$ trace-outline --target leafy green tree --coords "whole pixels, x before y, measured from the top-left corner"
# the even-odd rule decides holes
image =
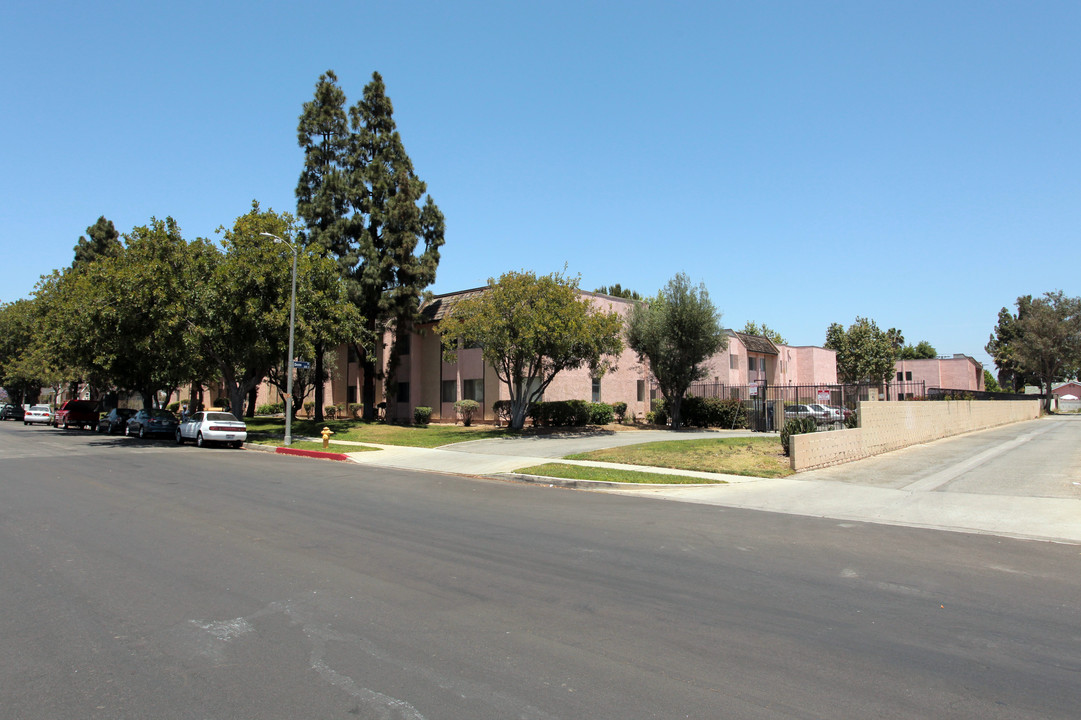
[[[606,295],[639,301],[645,299],[636,291],[629,289],[622,288],[620,284],[617,283],[610,286],[601,286],[593,292]]]
[[[107,220],[104,216],[100,216],[94,225],[87,227],[87,236],[80,236],[74,250],[73,268],[80,269],[100,258],[107,257],[116,257],[122,249],[119,234],[111,221]]]
[[[209,362],[224,383],[234,414],[242,415],[251,393],[266,376],[271,367],[280,364],[288,343],[292,253],[286,246],[262,235],[267,232],[291,242],[294,238],[294,221],[290,215],[261,210],[258,203],[253,201],[251,211],[237,218],[231,229],[219,228],[223,235],[222,250],[207,242],[193,248],[193,261],[203,279],[194,285],[185,301],[189,308],[186,340],[191,355]],[[302,292],[298,289],[298,306]]]
[[[783,345],[787,345],[785,338],[778,332],[770,328],[764,323],[760,325],[752,321],[748,321],[741,331],[742,333],[766,338],[775,344]]]
[[[1014,315],[1006,306],[1000,309],[996,326],[990,337],[985,349],[993,360],[998,370],[998,381],[1001,387],[1021,393],[1026,385],[1038,383],[1037,379],[1026,374],[1013,353],[1012,348],[1019,340],[1019,320],[1027,314],[1032,302],[1032,295],[1025,295],[1017,298],[1016,305],[1018,311]]]
[[[879,328],[874,321],[858,316],[855,321],[847,330],[838,323],[831,324],[827,331],[825,347],[836,351],[838,376],[842,383],[851,384],[867,383],[876,385],[884,382],[892,375],[897,351],[897,335],[892,336]]]
[[[356,253],[357,264],[350,269],[346,277],[352,281],[351,294],[366,322],[367,336],[374,339],[373,347],[360,348],[364,371],[362,399],[365,420],[375,419],[376,362],[381,353],[384,332],[388,327],[407,328],[415,322],[424,290],[434,282],[445,231],[444,217],[427,192],[426,184],[417,176],[393,120],[393,108],[380,75],[373,72],[372,80],[364,89],[363,98],[350,109],[351,130],[348,159],[350,216],[347,225],[351,246],[347,261]],[[395,332],[385,377],[393,380],[400,352]]]
[[[1053,383],[1076,375],[1081,365],[1081,298],[1066,296],[1062,291],[1046,292],[1043,297],[1033,299],[1026,312],[1016,320],[1017,340],[1011,343],[1009,349],[1011,359],[1022,372],[1036,378],[1045,394],[1045,409],[1050,409]]]
[[[38,321],[37,299],[21,299],[12,303],[0,305],[0,385],[4,388],[13,404],[20,405],[37,400],[43,385],[50,384],[47,371],[42,373],[41,358],[34,339],[41,337]]]
[[[628,322],[627,337],[628,344],[643,361],[648,360],[652,371],[665,398],[674,430],[682,426],[681,408],[683,398],[691,383],[704,377],[706,372],[703,362],[727,346],[727,338],[720,324],[720,314],[710,300],[708,292],[702,283],[695,289],[686,274],[680,273],[671,279],[655,298],[646,303],[637,304],[631,311]]]
[[[304,104],[298,127],[298,142],[304,153],[304,164],[296,190],[297,212],[304,224],[298,233],[299,242],[310,253],[335,258],[339,264],[339,276],[348,277],[358,262],[356,251],[350,245],[346,229],[350,179],[346,164],[350,135],[345,96],[333,71],[327,71],[318,80],[313,100]],[[309,356],[314,357],[314,376],[320,378],[328,376],[323,363],[328,348],[323,337],[312,337],[314,343]],[[315,421],[322,421],[324,410],[324,383],[315,381]]]
[[[192,252],[177,223],[170,217],[163,220],[153,219],[125,234],[125,245],[116,256],[97,257],[79,272],[67,274],[50,305],[50,323],[62,341],[56,349],[69,367],[76,367],[101,382],[109,382],[119,389],[141,392],[145,408],[151,408],[159,391],[173,391],[182,381],[195,375],[194,357],[184,351],[191,304],[189,289],[206,280],[191,264]]]
[[[1001,392],[1002,390],[993,374],[989,370],[985,369],[983,371],[985,390],[989,392]]]
[[[618,313],[606,313],[595,308],[588,298],[578,294],[578,280],[555,273],[538,277],[532,272],[512,272],[502,274],[498,281],[490,280],[487,291],[456,304],[453,316],[443,320],[439,330],[446,361],[455,363],[459,347],[476,345],[482,348],[484,361],[508,388],[510,403],[510,428],[521,430],[531,404],[539,400],[558,373],[585,366],[602,373],[610,358],[623,350],[621,336],[622,322]]]
[[[921,341],[914,346],[909,344],[902,347],[899,353],[899,359],[907,360],[924,359],[933,359],[937,357],[937,351],[928,341]]]

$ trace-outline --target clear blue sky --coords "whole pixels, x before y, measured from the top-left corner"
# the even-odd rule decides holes
[[[983,349],[1000,308],[1024,294],[1060,289],[1077,296],[1081,220],[1081,2],[1062,2],[460,2],[48,2],[12,1],[1,10],[0,233],[3,303],[29,296],[40,275],[70,264],[77,239],[102,214],[124,232],[155,217],[174,216],[188,239],[210,236],[248,210],[252,198],[278,211],[293,211],[302,155],[296,143],[297,119],[321,72],[334,69],[351,105],[376,70],[383,75],[406,148],[448,223],[435,293],[470,288],[511,269],[581,273],[583,289],[615,283],[652,295],[679,270],[707,286],[728,327],[763,321],[795,344],[822,344],[828,324],[870,316],[883,328],[899,327],[909,342],[929,341],[943,354],[963,352],[988,362]]]

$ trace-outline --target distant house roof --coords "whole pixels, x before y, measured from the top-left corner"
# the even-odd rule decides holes
[[[477,297],[487,290],[487,287],[482,287],[434,296],[420,308],[420,314],[417,324],[428,324],[438,322],[452,315],[455,307],[464,300]]]
[[[737,332],[729,330],[729,334],[738,338],[748,351],[761,354],[776,355],[780,355],[777,347],[768,339],[764,337]]]

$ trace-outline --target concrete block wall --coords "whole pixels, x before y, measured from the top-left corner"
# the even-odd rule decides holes
[[[859,408],[860,428],[797,435],[792,437],[790,459],[792,469],[797,471],[837,464],[871,456],[908,446],[963,433],[1040,417],[1040,400],[1012,401],[861,402]]]

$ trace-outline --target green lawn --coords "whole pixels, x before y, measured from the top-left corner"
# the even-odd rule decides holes
[[[331,443],[325,452],[338,453],[347,453],[373,451],[377,452],[381,449],[375,447],[363,446],[344,445]],[[296,449],[324,451],[321,441],[296,441],[294,440],[289,447]],[[276,439],[259,441],[259,444],[281,446],[283,441],[280,437]]]
[[[789,459],[784,455],[778,437],[740,437],[715,439],[655,442],[570,455],[566,459],[589,460],[729,474],[734,475],[773,478],[792,475]]]
[[[546,464],[519,469],[514,472],[525,474],[567,479],[646,484],[715,484],[724,482],[689,476],[675,475],[565,464],[561,463],[546,463]]]
[[[502,428],[433,424],[425,426],[387,424],[379,422],[370,423],[354,420],[330,420],[318,423],[307,420],[293,420],[292,433],[294,437],[321,437],[320,432],[323,427],[329,427],[334,433],[330,439],[392,445],[431,448],[464,441],[503,437],[510,433],[506,428]],[[249,434],[253,441],[281,439],[284,435],[284,418],[258,417],[246,420]]]

